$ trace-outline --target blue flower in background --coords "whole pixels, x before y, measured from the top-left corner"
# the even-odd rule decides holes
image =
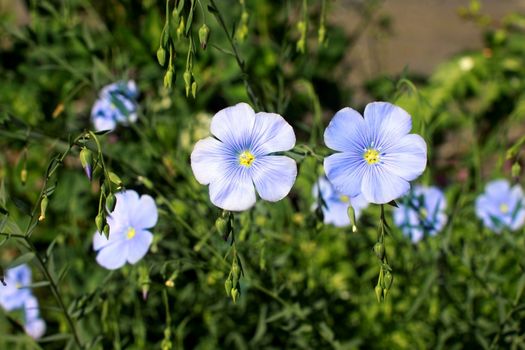
[[[134,264],[145,256],[153,240],[153,234],[147,230],[156,224],[158,217],[157,207],[152,197],[148,195],[142,195],[139,199],[139,195],[134,190],[128,190],[116,194],[116,207],[107,219],[110,229],[109,239],[99,232],[95,232],[93,243],[94,250],[98,252],[96,259],[99,264],[108,269],[117,269],[123,266],[127,262]]]
[[[23,307],[25,302],[31,295],[31,290],[28,288],[24,288],[31,284],[31,270],[27,264],[23,264],[7,270],[5,281],[7,286],[0,286],[0,305],[7,311],[11,311]]]
[[[197,142],[191,155],[191,164],[193,172],[198,182],[204,185],[209,185],[210,201],[215,205],[226,210],[239,211],[248,209],[254,205],[256,200],[255,188],[262,199],[274,202],[282,199],[289,193],[297,175],[297,167],[294,160],[285,156],[275,155],[271,153],[289,150],[295,146],[295,135],[291,126],[278,114],[261,112],[256,114],[248,104],[240,103],[234,106],[226,108],[218,112],[213,118],[211,124],[211,132],[214,137],[208,137]]]
[[[484,225],[499,234],[505,228],[512,230],[516,230],[523,226],[525,219],[525,200],[522,189],[518,184],[512,187],[507,180],[502,179],[489,182],[485,188],[485,192],[478,197],[475,204],[476,208],[476,215],[482,220]]]
[[[357,112],[350,108],[345,108],[336,113],[324,133],[325,144],[332,149],[340,152],[325,158],[324,167],[328,178],[338,192],[354,197],[361,193],[368,202],[380,204],[387,203],[401,196],[409,190],[410,186],[409,182],[421,175],[426,166],[427,159],[426,144],[421,136],[414,134],[408,134],[412,127],[411,117],[401,108],[386,102],[374,102],[367,105],[364,112],[364,118]]]
[[[317,182],[313,187],[312,191],[314,198],[318,199],[319,193],[327,206],[322,206],[322,210],[324,215],[324,223],[331,224],[340,227],[346,226],[350,224],[350,219],[348,215],[348,208],[351,204],[355,211],[356,219],[360,216],[361,211],[367,207],[369,203],[361,195],[351,198],[336,191],[330,182],[324,176],[319,178]],[[316,208],[317,204],[313,206]]]
[[[29,334],[32,338],[37,339],[43,336],[45,332],[46,328],[46,323],[40,317],[39,307],[37,299],[32,295],[28,298],[27,298],[24,304],[25,319],[24,328],[27,334]]]
[[[435,187],[415,186],[398,204],[398,208],[395,208],[393,213],[394,219],[394,223],[408,236],[415,242],[419,241],[425,234],[430,235],[434,235],[443,229],[447,221],[447,217],[445,213],[446,205],[446,200],[442,191]]]
[[[45,322],[39,317],[39,308],[37,299],[32,295],[31,291],[28,287],[31,283],[31,270],[27,264],[23,264],[7,270],[5,281],[6,286],[0,286],[0,305],[7,311],[12,311],[18,309],[23,309],[24,313],[24,328],[27,334],[36,339],[41,337],[45,332],[46,327]]]
[[[137,118],[137,104],[136,99],[138,96],[138,91],[135,82],[131,80],[127,82],[119,82],[108,85],[103,88],[99,94],[99,97],[92,108],[91,115],[92,121],[97,131],[104,130],[113,130],[118,123],[126,124],[130,122],[135,122]]]

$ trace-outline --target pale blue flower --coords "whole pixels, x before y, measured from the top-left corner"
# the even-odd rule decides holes
[[[110,228],[109,240],[103,234],[96,232],[94,236],[93,245],[94,250],[98,252],[96,259],[99,264],[108,269],[117,269],[123,266],[127,262],[134,264],[145,256],[153,240],[153,235],[148,229],[153,227],[157,223],[158,215],[156,204],[151,196],[147,195],[142,195],[139,199],[139,195],[134,190],[128,190],[116,194],[116,205],[114,211],[106,218]]]
[[[336,113],[324,133],[325,144],[330,148],[339,152],[324,159],[324,167],[328,178],[338,192],[354,197],[361,193],[368,202],[380,204],[387,203],[405,194],[410,188],[409,182],[420,176],[426,167],[427,157],[426,144],[421,136],[414,134],[408,134],[412,127],[412,122],[409,114],[401,108],[386,102],[374,102],[367,105],[364,112],[364,118],[356,111],[350,108],[345,108]]]
[[[117,123],[125,124],[136,121],[137,117],[137,103],[136,99],[138,95],[138,91],[135,82],[131,80],[126,82],[122,81],[105,86],[99,94],[99,97],[92,108],[91,117],[96,130],[112,130],[116,127]]]
[[[27,334],[29,334],[32,338],[37,339],[43,336],[45,332],[46,328],[46,324],[44,320],[40,318],[40,314],[38,302],[36,298],[32,295],[25,300],[24,307],[25,317],[24,328]]]
[[[27,299],[31,296],[31,291],[28,287],[31,283],[31,270],[27,264],[24,264],[8,269],[6,273],[5,280],[6,286],[0,286],[0,305],[7,311],[13,311],[11,310],[22,308]]]
[[[517,184],[511,187],[507,180],[499,179],[488,183],[485,188],[485,192],[476,198],[476,214],[482,221],[485,226],[497,233],[499,233],[504,229],[516,230],[522,227],[525,221],[525,198],[521,186]]]
[[[278,114],[261,112],[255,113],[247,103],[240,103],[234,106],[226,108],[216,113],[211,122],[211,132],[214,137],[208,137],[197,142],[191,155],[191,164],[193,172],[198,182],[204,185],[209,185],[210,200],[213,204],[224,209],[234,211],[242,211],[248,209],[256,203],[256,190],[262,199],[274,202],[282,199],[289,193],[297,175],[297,167],[295,161],[289,157],[273,154],[291,149],[295,144],[295,135],[291,126]]]
[[[417,242],[426,235],[434,235],[442,230],[446,223],[447,217],[445,212],[446,206],[446,200],[442,191],[436,187],[431,187],[415,186],[412,190],[398,202],[398,208],[395,208],[393,213],[394,219],[394,223],[408,236],[415,242]]]
[[[348,214],[348,209],[351,204],[355,212],[356,220],[360,215],[362,210],[366,208],[369,204],[362,195],[351,198],[338,192],[326,178],[327,177],[321,176],[313,187],[312,191],[317,204],[319,193],[325,204],[322,208],[324,219],[324,223],[332,224],[338,227],[348,226],[351,223]],[[314,209],[318,206],[315,203]]]

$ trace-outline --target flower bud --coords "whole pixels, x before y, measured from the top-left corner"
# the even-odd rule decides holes
[[[180,20],[179,25],[176,32],[177,32],[177,37],[180,38],[180,37],[184,32],[185,28],[184,17],[181,17]]]
[[[378,302],[381,302],[383,290],[381,286],[378,283],[375,288],[375,292]]]
[[[116,198],[114,194],[112,193],[111,193],[107,196],[106,201],[106,206],[109,212],[113,212],[115,208],[116,204]]]
[[[216,219],[215,226],[218,232],[221,236],[225,236],[227,233],[227,222],[224,218],[220,217]]]
[[[352,226],[352,231],[353,233],[357,232],[356,219],[355,211],[352,205],[349,205],[347,210],[347,214],[350,220],[350,222]]]
[[[388,291],[392,285],[393,281],[393,276],[390,271],[387,270],[384,275],[383,281],[384,285],[384,289],[385,289]]]
[[[122,185],[122,181],[119,176],[114,173],[110,171],[108,173],[109,179],[110,181],[119,187],[123,186]]]
[[[160,47],[159,48],[157,51],[157,57],[158,63],[162,66],[164,66],[166,61],[166,51],[164,48]]]
[[[166,75],[165,73],[163,84],[165,88],[170,89],[172,85],[173,79],[173,70],[171,67],[166,71]]]
[[[80,156],[81,165],[82,165],[89,180],[91,181],[92,177],[92,171],[93,157],[92,152],[88,149],[84,147],[81,151],[79,156]]]
[[[27,180],[27,170],[24,165],[24,168],[21,170],[20,177],[22,185],[26,185],[25,184]]]
[[[234,263],[231,270],[233,279],[232,282],[234,287],[237,285],[240,273],[240,269],[237,263],[235,261]]]
[[[96,226],[99,233],[102,233],[103,229],[104,219],[102,215],[100,214],[98,214],[95,219]]]
[[[199,39],[201,46],[201,48],[205,50],[207,45],[208,40],[210,35],[210,30],[208,26],[204,23],[199,30]]]
[[[47,208],[48,204],[48,199],[47,195],[44,195],[41,201],[40,206],[41,209],[39,218],[38,219],[39,221],[43,221],[45,218]]]
[[[519,176],[521,171],[521,167],[519,163],[517,162],[515,162],[512,166],[511,171],[512,177],[517,177]]]
[[[186,96],[188,97],[191,84],[191,74],[189,70],[186,70],[183,75],[183,77],[185,84],[186,92]]]
[[[232,287],[232,282],[230,278],[228,278],[225,282],[225,288],[227,296],[230,296],[231,295]]]
[[[106,223],[104,226],[103,232],[107,239],[108,237],[109,239],[110,229],[110,228],[108,224]]]
[[[233,288],[231,291],[231,296],[234,303],[236,303],[237,299],[238,299],[239,293],[237,289],[238,288]]]
[[[197,85],[196,81],[193,81],[192,86],[191,84],[192,97],[194,98],[196,97]]]
[[[379,259],[383,261],[385,250],[384,244],[380,242],[377,242],[374,246],[373,248],[374,252]]]

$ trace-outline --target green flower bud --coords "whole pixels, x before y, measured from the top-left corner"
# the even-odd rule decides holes
[[[519,176],[521,171],[521,167],[519,163],[517,162],[515,162],[512,166],[511,171],[512,177],[517,177]]]
[[[157,59],[160,65],[163,66],[165,65],[166,59],[166,51],[164,48],[160,47],[159,48],[157,51]]]
[[[104,226],[103,232],[107,239],[108,237],[109,239],[110,229],[110,228],[108,224],[106,223]]]
[[[225,282],[225,288],[227,296],[231,296],[232,286],[232,282],[230,278],[228,278]]]
[[[231,273],[232,271],[233,281],[233,286],[235,286],[237,285],[240,273],[240,269],[237,263],[235,262],[232,266]]]
[[[166,71],[166,75],[165,73],[163,84],[165,88],[170,89],[172,85],[173,79],[173,70],[171,67]]]
[[[194,98],[196,97],[197,85],[196,81],[193,81],[192,86],[191,84],[192,97]]]
[[[374,246],[373,248],[374,252],[379,259],[382,260],[383,260],[385,252],[385,248],[383,243],[379,242],[377,242]]]
[[[27,180],[27,170],[24,165],[24,168],[21,170],[20,177],[22,185],[26,185],[25,184]]]
[[[387,270],[384,275],[383,281],[384,287],[387,291],[391,288],[393,281],[393,276],[390,271]]]
[[[177,32],[177,37],[180,38],[180,37],[184,32],[185,28],[184,17],[181,17],[180,20],[179,25],[176,32]]]
[[[375,292],[378,302],[381,302],[383,290],[381,286],[378,283],[375,288]]]
[[[221,236],[225,236],[228,232],[226,232],[227,230],[227,226],[228,226],[227,222],[224,218],[220,217],[216,220],[215,225],[215,226],[218,232]]]
[[[39,218],[38,219],[39,221],[43,221],[45,218],[47,208],[48,204],[48,197],[45,195],[44,195],[41,201],[40,206],[41,209]]]
[[[231,292],[231,296],[234,303],[236,303],[237,299],[238,299],[239,293],[237,289],[236,288],[232,288]]]
[[[109,173],[108,171],[109,180],[113,183],[119,187],[123,186],[122,185],[122,182],[120,178],[114,173],[110,171]]]
[[[201,46],[202,49],[205,50],[207,45],[208,40],[210,35],[210,30],[208,26],[204,23],[199,30],[199,39]]]
[[[352,226],[352,232],[357,232],[356,219],[355,211],[352,205],[349,205],[348,209],[347,210],[347,214],[350,220],[350,222]]]
[[[189,70],[186,70],[183,75],[183,77],[185,84],[186,92],[186,96],[188,97],[191,84],[191,74]]]
[[[99,232],[101,233],[103,231],[104,219],[102,215],[100,214],[98,214],[95,219],[96,226],[98,231]]]
[[[82,167],[83,167],[88,178],[90,181],[92,178],[92,171],[93,157],[92,152],[88,149],[84,147],[81,151],[79,155]]]
[[[107,196],[106,201],[106,206],[109,212],[113,212],[114,208],[115,210],[116,202],[116,198],[114,194],[112,193],[111,193]]]

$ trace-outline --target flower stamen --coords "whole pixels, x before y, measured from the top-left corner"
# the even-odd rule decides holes
[[[372,148],[368,149],[364,152],[363,157],[369,165],[370,164],[375,164],[379,162],[380,160],[380,155],[378,151],[375,149]]]
[[[348,203],[350,199],[349,198],[349,197],[345,195],[341,195],[339,198],[341,202],[346,203]]]
[[[127,233],[127,239],[131,239],[136,235],[136,231],[133,227],[129,227]]]
[[[501,204],[499,208],[501,213],[505,214],[509,212],[509,206],[507,204],[503,203],[504,204]]]
[[[251,152],[247,151],[243,151],[239,156],[239,164],[246,167],[250,167],[254,161],[255,159],[255,157]]]

